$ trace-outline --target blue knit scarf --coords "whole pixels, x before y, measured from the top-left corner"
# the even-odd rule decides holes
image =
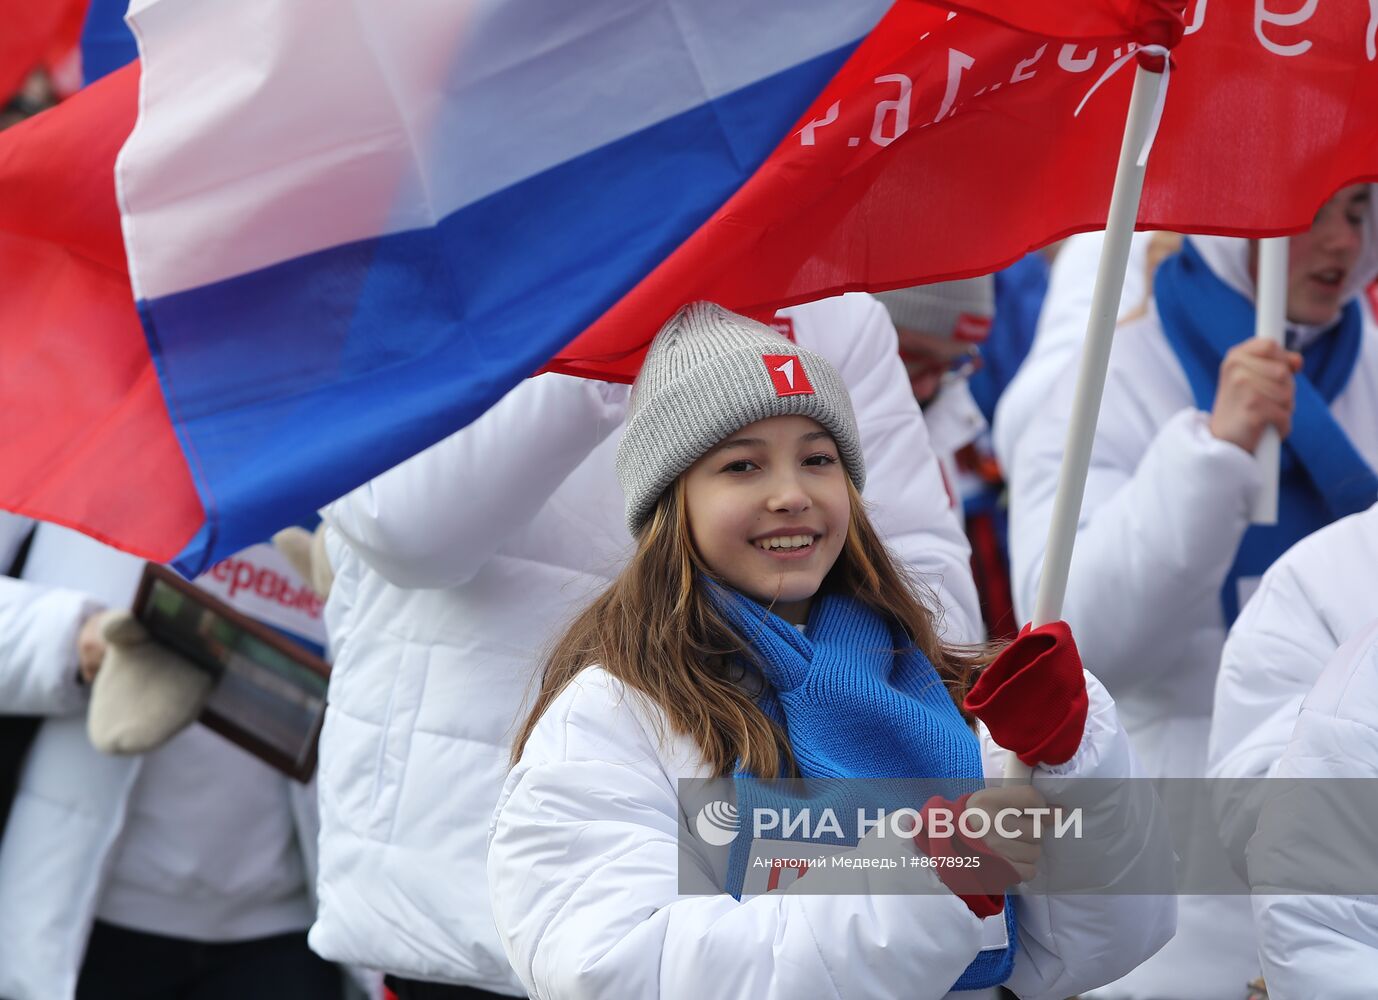
[[[1295,542],[1337,519],[1368,508],[1378,499],[1378,479],[1328,409],[1348,382],[1362,343],[1362,319],[1357,300],[1346,303],[1336,324],[1303,350],[1304,368],[1296,379],[1296,403],[1291,432],[1283,443],[1277,525],[1248,528],[1222,588],[1221,601],[1227,628],[1239,613],[1238,579],[1259,576]],[[1209,412],[1213,408],[1220,366],[1227,350],[1254,334],[1254,304],[1213,273],[1189,239],[1181,252],[1162,263],[1154,279],[1155,300],[1165,334],[1188,378],[1197,409]]]
[[[754,653],[767,685],[757,698],[764,712],[786,731],[802,779],[939,779],[935,792],[950,798],[984,787],[979,741],[961,716],[939,674],[925,655],[874,611],[849,596],[821,595],[814,600],[805,633],[736,591],[706,583],[716,606]],[[882,782],[824,781],[797,795],[739,772],[736,780],[739,816],[750,817],[754,808],[833,809],[846,827],[859,806],[889,808],[923,805],[884,795]],[[1005,910],[1008,946],[979,953],[952,989],[983,989],[1006,981],[1014,964],[1016,933],[1013,900],[1007,896]],[[740,899],[753,841],[752,836],[738,836],[731,846],[727,890]],[[859,839],[853,830],[836,843],[854,847]]]

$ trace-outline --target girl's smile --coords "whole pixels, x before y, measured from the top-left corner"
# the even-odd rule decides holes
[[[813,554],[814,545],[821,534],[811,531],[803,531],[787,528],[782,528],[753,540],[753,544],[759,549],[778,558],[797,558]]]

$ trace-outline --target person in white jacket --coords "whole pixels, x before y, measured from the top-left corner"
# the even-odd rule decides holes
[[[994,278],[988,275],[974,278],[882,292],[875,296],[885,307],[897,331],[900,353],[915,397],[923,411],[924,420],[955,508],[962,509],[964,483],[957,453],[977,440],[987,427],[967,381],[980,363],[979,346],[989,334],[994,314]]]
[[[826,360],[710,303],[693,303],[672,317],[653,342],[635,386],[617,464],[637,549],[625,571],[578,617],[552,651],[536,700],[513,746],[516,760],[495,815],[487,869],[499,927],[511,961],[534,997],[663,997],[905,996],[919,998],[1002,984],[1024,997],[1061,997],[1112,978],[1150,954],[1172,933],[1171,900],[1105,895],[1016,899],[1005,891],[1038,871],[1041,838],[1028,827],[1004,835],[852,832],[846,864],[816,863],[782,890],[751,893],[752,873],[783,841],[749,835],[751,777],[981,779],[987,765],[960,703],[1038,772],[1033,785],[979,790],[947,805],[978,811],[1040,807],[1074,778],[1134,776],[1132,756],[1105,693],[1083,671],[1063,626],[1038,630],[1016,644],[1044,654],[997,658],[972,685],[973,659],[940,642],[924,603],[886,552],[859,501],[866,468],[846,388]],[[1168,842],[1151,823],[1113,823],[1115,836],[1083,844],[1118,886],[1148,867],[1170,868]],[[738,827],[721,839],[686,810],[677,780],[736,776]],[[921,864],[935,858],[977,860],[980,879],[964,883],[953,867]]]
[[[1214,800],[1223,839],[1236,871],[1245,872],[1246,846],[1257,825],[1259,805],[1267,787],[1251,780],[1272,777],[1293,734],[1302,705],[1341,646],[1366,627],[1378,611],[1373,595],[1378,592],[1378,507],[1342,519],[1304,538],[1273,563],[1231,629],[1224,646],[1217,683],[1209,745],[1209,778],[1221,779]]]
[[[0,702],[5,712],[44,717],[25,759],[0,849],[0,995],[9,1000],[98,1000],[105,997],[180,997],[243,996],[338,1000],[343,988],[338,970],[308,951],[305,935],[313,914],[312,882],[316,823],[313,787],[292,781],[206,727],[192,724],[151,752],[121,757],[98,752],[88,738],[89,679],[100,669],[102,641],[90,624],[102,608],[128,608],[145,563],[64,528],[41,523],[36,530],[21,579],[0,577]],[[239,580],[250,584],[233,595],[213,576],[203,582],[248,612],[256,573],[291,574],[268,546],[259,546],[234,558]],[[268,619],[311,639],[322,640],[319,609],[297,604]],[[11,544],[26,525],[10,518],[3,527]]]
[[[1038,414],[1057,395],[1070,360],[1078,356],[1086,331],[1104,232],[1096,231],[1072,236],[1063,241],[1050,267],[1048,288],[1038,320],[1034,341],[1025,359],[999,399],[992,422],[992,442],[1007,482],[1012,482],[1020,450],[1017,445]],[[1118,314],[1123,318],[1139,310],[1145,302],[1147,249],[1153,234],[1146,232],[1133,234]]]
[[[1370,789],[1378,775],[1378,620],[1357,631],[1331,658],[1302,705],[1287,743],[1272,771],[1283,788],[1264,806],[1256,840],[1249,848],[1249,871],[1261,892],[1253,898],[1263,972],[1270,1000],[1365,1000],[1374,994],[1374,970],[1378,968],[1378,894],[1371,892],[1375,858],[1371,834],[1375,797]],[[1324,871],[1348,886],[1325,894],[1296,892]],[[1369,826],[1346,830],[1339,820],[1353,817]],[[1295,891],[1269,894],[1270,882]],[[1361,804],[1346,816],[1356,799]]]
[[[318,917],[310,938],[317,953],[385,971],[398,978],[516,995],[525,992],[496,937],[484,872],[488,823],[506,774],[513,732],[546,646],[572,614],[618,574],[632,549],[613,463],[625,413],[626,388],[558,375],[543,375],[522,383],[475,423],[325,509],[326,545],[337,576],[325,609],[335,655],[319,765],[322,826]],[[787,336],[831,359],[856,397],[860,433],[873,474],[866,495],[877,523],[906,566],[937,594],[945,613],[939,624],[950,642],[979,642],[982,634],[967,545],[948,498],[885,311],[871,296],[855,293],[780,311],[776,324]]]
[[[1291,240],[1288,306],[1289,351],[1253,340],[1252,241],[1188,236],[1183,251],[1158,269],[1149,312],[1117,328],[1063,609],[1089,662],[1095,662],[1151,775],[1195,779],[1204,776],[1214,688],[1227,626],[1271,560],[1301,535],[1373,501],[1365,492],[1378,460],[1378,340],[1358,292],[1378,273],[1378,213],[1366,184],[1338,191],[1320,210],[1310,231]],[[1153,960],[1096,996],[1185,1000],[1238,996],[1258,971],[1245,884],[1239,896],[1183,896],[1178,938]],[[1052,398],[1020,440],[1011,497],[1012,574],[1019,606],[1032,607],[1070,414],[1070,390]],[[1251,453],[1265,426],[1290,431],[1295,393],[1305,392],[1304,425],[1288,439],[1285,454],[1302,447],[1306,461],[1340,462],[1339,498],[1314,496],[1300,477],[1284,478],[1283,524],[1266,535],[1249,528],[1250,507],[1261,477]],[[1184,860],[1185,871],[1229,870],[1229,859],[1218,843],[1201,843]],[[1182,804],[1181,826],[1210,804],[1203,798]],[[1309,375],[1293,382],[1304,356]]]

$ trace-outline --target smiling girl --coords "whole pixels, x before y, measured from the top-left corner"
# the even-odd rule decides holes
[[[634,389],[617,464],[638,549],[621,575],[573,624],[552,652],[531,713],[516,735],[513,767],[495,815],[488,869],[498,927],[513,965],[534,997],[819,996],[940,997],[952,989],[1006,985],[1022,996],[1062,997],[1113,978],[1148,956],[1172,933],[1172,905],[1162,897],[1046,896],[1024,903],[1003,891],[1035,875],[1041,846],[1025,819],[1001,835],[852,840],[858,856],[961,858],[983,869],[983,884],[958,884],[955,869],[905,865],[902,872],[810,870],[780,892],[744,894],[743,850],[718,849],[691,836],[675,781],[729,776],[831,778],[951,778],[977,781],[1001,764],[990,733],[1036,768],[1033,786],[985,789],[949,805],[983,814],[1056,802],[1071,778],[1132,776],[1135,765],[1109,699],[1073,656],[1002,657],[976,677],[977,657],[939,642],[931,609],[886,551],[863,507],[864,465],[850,400],[833,367],[762,326],[706,302],[678,312],[655,338]],[[1145,828],[1116,831],[1095,849],[1115,885],[1163,862],[1167,849]],[[711,885],[718,893],[684,894],[684,884]],[[964,699],[985,722],[975,725],[959,706]]]

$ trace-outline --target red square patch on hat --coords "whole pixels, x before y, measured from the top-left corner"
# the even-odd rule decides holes
[[[767,369],[778,397],[813,394],[815,391],[802,365],[802,359],[794,355],[763,355],[762,359]]]
[[[992,317],[964,313],[958,316],[953,332],[953,339],[961,342],[972,343],[981,343],[987,339],[992,326]]]

